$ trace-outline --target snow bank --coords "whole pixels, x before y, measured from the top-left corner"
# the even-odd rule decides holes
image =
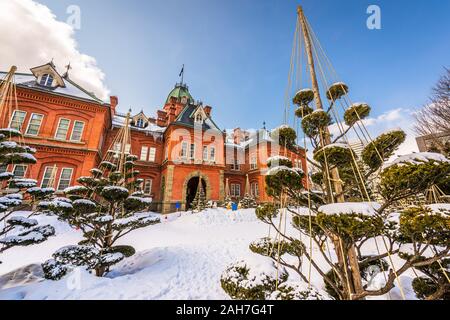
[[[254,209],[242,209],[235,211],[228,210],[221,208],[215,209],[208,209],[204,211],[198,213],[194,213],[193,216],[189,217],[189,220],[194,224],[204,226],[211,225],[234,224],[244,222],[254,222],[258,221]]]
[[[366,215],[371,216],[375,215],[377,210],[382,206],[375,202],[347,202],[345,203],[337,203],[325,205],[319,207],[319,212],[329,215],[338,214],[349,214],[353,213]]]

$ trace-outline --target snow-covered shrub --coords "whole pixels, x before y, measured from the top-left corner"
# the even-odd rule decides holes
[[[366,145],[362,152],[361,157],[365,164],[373,170],[377,170],[383,165],[383,161],[385,161],[391,157],[391,156],[405,140],[406,134],[401,130],[392,130],[382,134]]]
[[[345,124],[351,127],[352,126],[357,122],[361,120],[366,118],[370,113],[371,109],[369,105],[365,103],[354,103],[346,110],[344,114],[344,118]]]
[[[288,126],[284,125],[277,128],[273,131],[271,133],[271,137],[274,138],[278,138],[279,144],[284,147],[291,149],[295,147],[296,145],[296,141],[297,135],[295,130]]]
[[[54,188],[36,188],[37,180],[26,178],[16,178],[12,172],[4,172],[0,174],[0,182],[6,184],[12,189],[19,189],[18,193],[8,194],[0,197],[0,253],[14,246],[27,246],[45,241],[49,236],[54,235],[55,229],[49,225],[39,226],[36,220],[29,217],[13,216],[14,212],[19,210],[24,203],[24,195],[26,194],[31,197],[31,204],[34,205],[35,201],[45,199],[54,193]],[[36,163],[36,159],[33,155],[37,150],[21,143],[22,132],[9,128],[0,128],[0,166],[27,164],[32,164]]]
[[[307,88],[305,89],[299,90],[295,95],[293,99],[293,103],[299,106],[307,105],[314,100],[314,93],[312,89]]]
[[[264,300],[272,294],[272,292],[276,290],[276,286],[284,282],[288,279],[288,274],[284,267],[277,269],[274,263],[270,260],[263,260],[258,259],[258,261],[239,261],[228,266],[221,276],[221,285],[225,292],[233,299],[252,300]]]
[[[311,138],[317,136],[321,130],[330,125],[332,122],[331,118],[328,113],[322,110],[315,110],[315,111],[306,116],[304,116],[301,123],[303,131],[307,136]]]
[[[341,82],[337,82],[337,83],[332,84],[329,88],[326,94],[326,95],[328,99],[334,101],[339,99],[343,96],[347,94],[349,91],[348,87],[345,83]]]
[[[246,209],[251,208],[256,208],[257,204],[257,203],[254,197],[251,195],[247,193],[246,193],[243,198],[239,201],[240,208]]]
[[[275,291],[269,296],[268,300],[329,300],[330,298],[327,293],[320,290],[312,286],[308,286],[308,284],[304,282],[299,282],[289,281],[280,285],[276,291]]]
[[[331,144],[324,147],[314,152],[314,160],[319,161],[317,162],[323,163],[328,162],[329,165],[336,166],[344,165],[353,162],[357,157],[355,153],[347,144],[335,143],[336,144]]]
[[[306,105],[301,105],[295,110],[295,114],[298,118],[302,118],[310,114],[314,111],[310,106]]]
[[[92,177],[79,177],[78,181],[81,185],[65,189],[66,195],[74,201],[66,198],[57,198],[50,201],[43,201],[38,205],[41,209],[53,212],[73,226],[82,230],[84,239],[76,245],[64,248],[54,254],[53,261],[45,262],[46,275],[53,279],[59,278],[74,266],[83,266],[89,269],[94,269],[97,276],[102,276],[109,271],[110,266],[135,253],[134,248],[126,245],[116,246],[116,242],[125,235],[137,229],[161,222],[159,216],[152,213],[140,212],[151,204],[152,198],[146,198],[140,190],[136,190],[138,180],[135,175],[127,176],[127,172],[133,172],[132,157],[128,156],[126,164],[123,169],[125,174],[115,170],[117,165],[107,161],[101,162],[101,167],[105,168],[105,172],[99,169],[91,171]]]

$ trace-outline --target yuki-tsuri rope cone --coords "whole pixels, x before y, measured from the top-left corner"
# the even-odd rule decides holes
[[[310,149],[306,137],[314,150],[313,159],[308,159],[305,172],[309,173],[308,166],[315,166],[318,172],[312,177],[315,184],[319,185],[324,195],[311,189],[308,178],[303,180],[304,173],[296,171],[289,159],[285,159],[283,165],[278,167],[269,164],[269,173],[265,179],[267,193],[275,198],[275,204],[262,204],[256,210],[257,217],[277,232],[272,237],[258,240],[249,246],[252,251],[269,257],[274,262],[275,276],[264,273],[265,286],[257,287],[258,279],[253,283],[244,275],[251,273],[252,266],[249,262],[243,270],[241,263],[230,265],[221,278],[222,287],[232,298],[323,299],[329,298],[354,300],[387,294],[391,299],[394,286],[398,287],[402,298],[407,299],[400,277],[406,271],[433,265],[442,275],[443,283],[432,285],[448,285],[448,276],[442,262],[448,256],[450,248],[448,242],[450,209],[437,203],[430,206],[406,207],[398,208],[398,204],[407,198],[426,193],[434,185],[439,185],[450,173],[450,161],[441,154],[426,153],[404,156],[402,162],[386,163],[406,137],[402,130],[390,130],[373,139],[362,121],[370,114],[370,107],[364,103],[352,103],[349,97],[349,87],[338,79],[336,73],[306,18],[299,7],[286,93],[294,89],[293,101],[297,108],[294,116],[299,117],[304,134],[304,149]],[[372,287],[366,272],[370,266],[379,268],[385,283],[379,288]],[[310,239],[303,244],[302,239],[288,233],[281,221],[291,214],[293,226]],[[364,147],[360,158],[353,149],[348,136],[350,132],[356,135]],[[312,271],[321,275],[325,283],[325,291],[317,289],[311,282]],[[303,281],[296,283],[288,282],[285,267],[298,274]],[[283,254],[297,255],[299,262],[296,266],[283,261]],[[416,294],[423,291],[423,281],[416,277],[412,283]],[[280,141],[286,146],[288,139],[293,139],[285,124]],[[332,137],[327,129],[333,120],[339,131],[338,137]],[[412,254],[400,251],[404,244],[412,245],[414,249]],[[289,121],[290,103],[286,103],[284,111],[286,125]],[[303,274],[302,261],[303,256],[309,264],[308,274]],[[403,264],[393,265],[394,254],[403,260]],[[322,102],[321,89],[326,93],[328,107]],[[370,244],[377,253],[366,253],[366,244]],[[234,276],[237,272],[245,281],[245,286]],[[400,217],[393,220],[391,214],[398,210]],[[422,255],[427,249],[433,251],[433,256]],[[440,290],[431,298],[443,297]],[[330,253],[330,248],[334,250],[337,260]],[[443,200],[434,193],[436,202]],[[326,261],[325,265],[319,264],[319,258]],[[311,88],[304,86],[309,79]],[[417,218],[427,216],[426,222]],[[302,78],[304,67],[306,76]],[[307,207],[305,211],[299,206]]]

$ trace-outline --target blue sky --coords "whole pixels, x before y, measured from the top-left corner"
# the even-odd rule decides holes
[[[162,105],[168,93],[177,81],[181,65],[185,63],[185,79],[194,98],[213,106],[213,117],[222,128],[240,127],[259,128],[265,120],[270,128],[283,122],[283,107],[298,1],[257,0],[253,1],[178,0],[150,1],[126,0],[39,0],[46,5],[63,21],[67,18],[66,9],[71,4],[79,5],[82,13],[81,28],[75,35],[80,51],[96,58],[98,65],[106,74],[106,83],[112,94],[119,96],[121,110],[125,111],[128,107],[151,114]],[[414,108],[426,103],[431,87],[449,64],[450,42],[450,1],[435,0],[421,1],[394,0],[382,1],[348,0],[344,1],[322,0],[302,0],[304,11],[341,79],[350,86],[352,101],[367,101],[373,108],[373,117],[396,108]],[[370,30],[366,28],[366,10],[369,4],[378,4],[381,9],[382,30]]]

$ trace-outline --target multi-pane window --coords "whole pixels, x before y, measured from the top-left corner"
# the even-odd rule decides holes
[[[231,169],[237,171],[239,171],[240,170],[240,166],[238,162],[238,159],[233,159],[233,163],[231,165]]]
[[[20,165],[18,164],[14,166],[13,173],[15,178],[24,178],[26,173],[27,167],[26,165]]]
[[[212,146],[210,148],[210,161],[215,161],[215,148],[216,147]]]
[[[40,84],[40,85],[50,87],[52,85],[53,81],[53,76],[49,74],[45,74],[41,77]]]
[[[186,158],[187,156],[187,142],[182,142],[181,148],[181,152],[180,155],[182,158]]]
[[[195,145],[193,142],[190,146],[190,159],[194,159],[195,157]]]
[[[257,157],[254,155],[252,155],[250,159],[250,168],[251,170],[256,169],[257,169]]]
[[[16,130],[21,130],[26,116],[26,112],[24,111],[19,110],[15,110],[11,118],[10,125],[9,127]]]
[[[208,148],[207,146],[203,146],[203,160],[206,161],[208,160]]]
[[[65,189],[70,186],[71,179],[73,170],[72,168],[62,168],[61,172],[58,186],[57,190],[59,191],[63,191]]]
[[[73,127],[71,136],[70,140],[73,141],[81,141],[82,136],[84,127],[84,122],[80,121],[75,121]]]
[[[145,161],[147,160],[148,148],[147,146],[142,146],[141,151],[140,159],[141,161]]]
[[[144,191],[143,189],[144,194],[149,195],[151,194],[152,188],[152,179],[146,179],[144,183]]]
[[[144,127],[144,120],[142,118],[138,118],[140,119],[137,119],[136,124],[137,127],[142,128]]]
[[[42,180],[41,187],[44,188],[54,187],[54,182],[57,168],[54,166],[52,167],[46,167],[44,172]]]
[[[149,152],[148,161],[153,162],[155,162],[156,158],[156,148],[152,147],[150,147]]]
[[[40,128],[42,122],[43,116],[42,114],[37,114],[33,113],[30,118],[27,130],[26,129],[26,134],[31,135],[38,135]]]
[[[240,197],[240,184],[231,184],[231,196],[236,197]]]
[[[252,196],[257,197],[259,196],[259,187],[258,182],[257,184],[256,182],[251,184],[251,192]]]
[[[3,173],[7,171],[7,167],[9,166],[6,165],[0,165],[0,173]]]
[[[59,121],[58,127],[55,136],[55,138],[61,140],[66,140],[70,124],[70,120],[62,118]]]

